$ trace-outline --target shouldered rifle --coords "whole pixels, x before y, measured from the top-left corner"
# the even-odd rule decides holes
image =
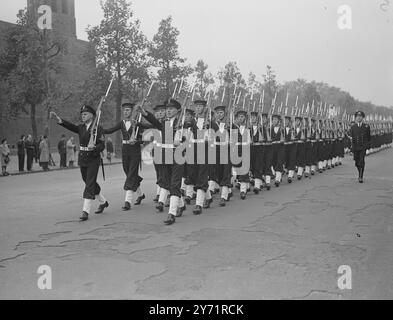
[[[136,139],[138,136],[139,130],[139,126],[137,125],[141,122],[142,118],[142,114],[140,111],[137,116],[136,128],[133,132],[131,140]],[[153,81],[147,93],[142,102],[141,108],[143,109],[144,106],[147,101],[147,100],[150,96],[152,89],[155,83],[154,81]]]
[[[95,147],[97,139],[99,122],[100,122],[102,105],[106,100],[108,96],[113,83],[113,79],[111,79],[109,86],[105,95],[101,99],[98,107],[96,112],[96,116],[91,126],[90,131],[90,139],[87,147],[92,149]]]

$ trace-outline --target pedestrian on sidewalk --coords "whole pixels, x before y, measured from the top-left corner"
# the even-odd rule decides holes
[[[19,168],[19,172],[23,172],[24,170],[25,152],[25,135],[22,135],[20,139],[17,143],[18,157]]]
[[[43,171],[48,171],[50,170],[49,167],[48,168],[50,158],[49,153],[49,146],[47,136],[44,136],[40,144],[40,166],[42,167]]]
[[[359,173],[359,177],[358,179],[359,183],[363,183],[363,178],[365,166],[365,159],[366,151],[369,149],[371,140],[370,127],[369,125],[364,123],[365,113],[362,111],[357,111],[355,114],[355,121],[356,123],[352,126],[350,131],[350,135],[352,139],[352,150],[356,167],[357,167]]]
[[[69,167],[72,168],[74,167],[75,155],[75,150],[76,146],[74,143],[74,138],[72,135],[69,140],[67,142],[67,155],[66,157],[69,164]]]
[[[9,158],[10,152],[10,150],[6,139],[3,139],[0,146],[0,161],[2,169],[2,175],[4,176],[8,176],[9,174],[6,170],[8,165],[10,161],[10,156]]]
[[[58,144],[58,150],[60,157],[60,168],[66,168],[67,166],[67,145],[66,138],[65,134],[63,134]]]
[[[25,142],[25,146],[27,158],[27,171],[32,171],[32,167],[34,158],[35,149],[33,139],[31,135],[28,135],[26,140]]]

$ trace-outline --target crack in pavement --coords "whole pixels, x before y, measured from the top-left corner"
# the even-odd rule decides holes
[[[19,250],[19,248],[21,245],[28,244],[41,243],[44,241],[36,241],[32,240],[30,241],[25,241],[17,242],[19,243],[15,246],[14,251]]]
[[[315,293],[319,293],[331,295],[335,296],[341,299],[342,297],[342,295],[334,292],[331,292],[327,290],[311,289],[306,295],[297,297],[296,296],[294,297],[288,298],[289,300],[300,299],[304,299],[308,298],[311,294]],[[287,300],[286,298],[285,300]]]
[[[14,260],[22,256],[26,255],[26,253],[22,253],[20,254],[19,254],[13,257],[5,258],[0,260],[0,263],[7,261]]]

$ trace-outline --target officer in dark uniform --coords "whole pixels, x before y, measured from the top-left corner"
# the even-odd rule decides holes
[[[120,130],[122,134],[122,161],[124,173],[126,174],[126,180],[123,187],[126,192],[125,203],[121,210],[126,211],[131,210],[131,205],[142,180],[142,179],[139,175],[139,170],[141,159],[141,130],[138,130],[138,136],[136,136],[137,126],[136,122],[132,119],[132,111],[135,106],[136,105],[128,100],[123,100],[122,106],[124,119],[113,127],[108,129],[104,129],[104,134],[111,134]],[[139,196],[135,203],[139,204],[145,198],[145,194]]]
[[[97,138],[94,146],[89,146],[92,128],[91,128],[96,112],[93,108],[85,104],[81,109],[81,118],[83,123],[78,126],[60,118],[55,112],[51,112],[51,116],[57,117],[58,124],[71,131],[79,135],[80,152],[78,158],[78,164],[80,167],[82,178],[85,183],[85,187],[83,195],[84,202],[82,214],[80,220],[85,221],[87,220],[91,210],[92,203],[97,195],[100,204],[98,210],[94,213],[99,214],[103,212],[105,208],[109,207],[109,204],[101,192],[101,188],[97,182],[97,177],[101,161],[101,152],[103,152],[105,148],[105,142],[103,130],[99,125],[97,128]]]
[[[365,159],[366,151],[369,147],[371,139],[370,128],[368,124],[362,123],[365,117],[365,113],[362,111],[357,111],[355,114],[355,119],[356,123],[352,126],[350,131],[350,135],[352,139],[352,151],[354,156],[355,164],[357,168],[359,173],[359,177],[358,179],[360,183],[363,183],[363,178],[365,166]]]

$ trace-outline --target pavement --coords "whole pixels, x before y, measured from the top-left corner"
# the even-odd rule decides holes
[[[34,177],[14,176],[0,179],[0,299],[259,299],[393,299],[393,160],[393,150],[389,149],[366,158],[365,184],[359,184],[353,161],[348,156],[342,165],[326,172],[290,185],[284,182],[280,188],[273,188],[258,195],[250,194],[246,201],[240,201],[238,190],[226,208],[220,208],[216,197],[212,209],[207,210],[200,216],[192,216],[192,206],[171,226],[163,225],[166,214],[156,214],[152,200],[155,191],[153,167],[143,166],[143,189],[147,197],[141,205],[126,213],[121,211],[124,199],[122,165],[112,165],[106,169],[107,181],[101,183],[111,206],[101,215],[92,215],[90,220],[82,223],[78,221],[82,202],[82,185],[79,170],[66,170],[34,175]],[[38,268],[45,265],[51,268],[52,286],[50,290],[40,290]],[[339,266],[349,266],[351,289],[340,289]]]

